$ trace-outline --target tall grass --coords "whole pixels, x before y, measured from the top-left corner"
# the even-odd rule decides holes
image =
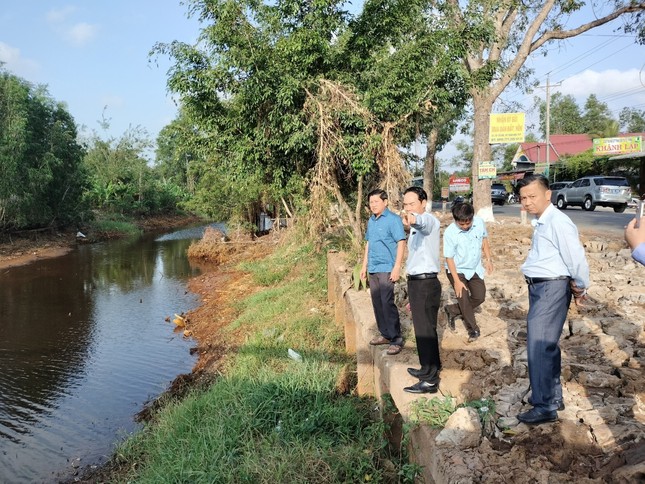
[[[132,469],[125,478],[130,482],[253,483],[299,482],[316,483],[345,482],[391,482],[399,480],[391,468],[380,464],[388,458],[384,423],[375,416],[373,400],[360,398],[340,391],[339,381],[354,361],[343,352],[342,329],[336,326],[326,306],[324,254],[315,254],[309,246],[291,244],[283,247],[267,259],[240,266],[253,275],[254,281],[267,287],[241,301],[239,317],[221,334],[222,339],[235,332],[244,332],[246,340],[234,357],[230,358],[222,376],[206,390],[196,390],[184,400],[164,408],[151,425],[124,443],[117,451],[123,468]],[[290,347],[302,356],[300,361],[287,356]]]

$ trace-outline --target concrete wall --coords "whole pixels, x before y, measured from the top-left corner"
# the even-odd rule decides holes
[[[407,336],[404,349],[399,355],[391,356],[386,355],[387,346],[370,346],[369,341],[378,333],[368,290],[356,291],[351,286],[351,268],[347,267],[343,253],[328,252],[328,301],[334,305],[336,323],[345,327],[346,352],[357,355],[357,390],[359,394],[373,396],[380,400],[384,394],[390,394],[404,422],[409,421],[409,404],[417,398],[443,398],[446,392],[429,395],[415,395],[404,392],[403,388],[419,381],[407,374],[407,367],[419,367],[415,344],[411,331],[411,322],[408,315],[402,314],[402,325]],[[423,426],[411,430],[409,450],[411,461],[423,466],[423,478],[425,483],[462,483],[473,482],[472,474],[464,472],[464,466],[454,466],[454,454],[449,448],[436,446],[435,438],[439,431]],[[445,378],[451,376],[443,374],[442,385]]]

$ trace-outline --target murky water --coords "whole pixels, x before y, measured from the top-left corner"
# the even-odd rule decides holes
[[[197,297],[186,291],[186,280],[199,272],[187,261],[186,250],[193,239],[199,237],[203,229],[190,229],[167,235],[81,246],[67,255],[0,272],[0,482],[54,482],[69,475],[74,467],[104,461],[113,449],[114,443],[137,428],[133,417],[149,399],[161,393],[176,376],[190,371],[195,361],[188,351],[196,343],[185,339],[166,318],[196,307]]]

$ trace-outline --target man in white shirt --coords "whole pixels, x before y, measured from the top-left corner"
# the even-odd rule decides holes
[[[517,187],[522,206],[528,213],[536,216],[532,223],[534,232],[528,256],[521,269],[529,286],[529,310],[527,318],[527,350],[532,409],[517,416],[519,421],[529,424],[557,421],[557,410],[563,408],[560,379],[561,363],[559,340],[573,294],[576,305],[581,305],[586,297],[586,289],[589,285],[589,270],[583,246],[580,242],[577,229],[570,219],[552,205],[548,181],[543,175],[530,175],[518,181]]]

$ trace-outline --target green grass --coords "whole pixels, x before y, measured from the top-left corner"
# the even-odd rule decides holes
[[[138,235],[142,232],[135,224],[128,220],[115,218],[104,218],[95,220],[92,224],[92,231],[123,234],[127,236],[132,235]]]
[[[117,453],[122,468],[132,469],[126,476],[120,475],[118,481],[150,483],[168,482],[177,483],[259,483],[402,482],[411,481],[415,473],[399,462],[395,475],[380,463],[389,458],[385,424],[374,415],[375,400],[339,393],[337,383],[349,366],[355,369],[355,361],[344,352],[342,329],[335,324],[326,304],[326,260],[324,254],[315,254],[310,247],[293,244],[279,249],[277,253],[260,262],[246,263],[240,267],[252,274],[255,281],[267,281],[266,287],[239,303],[240,315],[224,332],[245,331],[246,341],[227,362],[224,374],[205,390],[195,390],[186,398],[163,409],[152,424],[120,446]],[[296,361],[287,356],[290,347],[302,355],[302,361]]]

